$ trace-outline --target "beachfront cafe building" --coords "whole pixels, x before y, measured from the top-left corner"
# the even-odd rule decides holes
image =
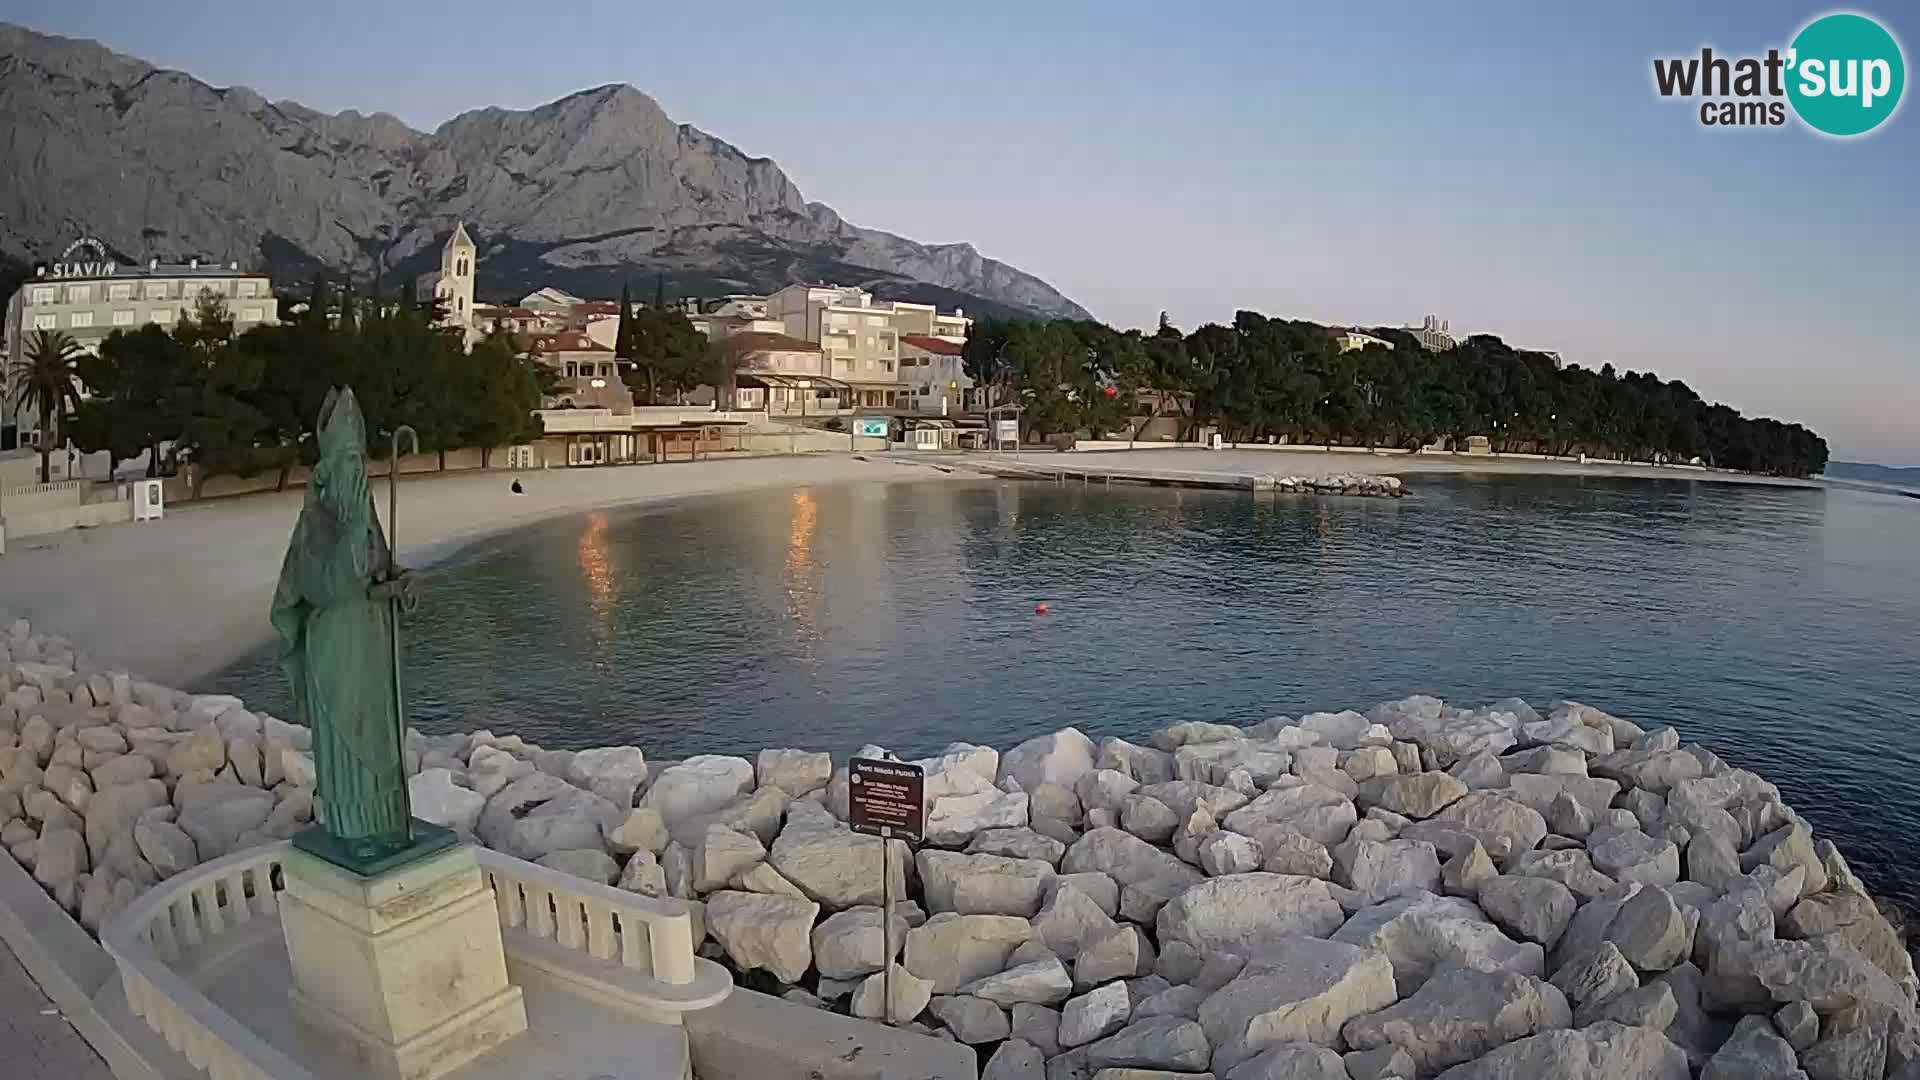
[[[703,406],[636,406],[612,349],[598,342],[584,330],[564,330],[519,337],[517,346],[557,373],[557,386],[538,412],[544,434],[535,443],[512,449],[509,463],[516,468],[580,467],[698,459],[725,448],[727,431],[745,428],[744,419]]]

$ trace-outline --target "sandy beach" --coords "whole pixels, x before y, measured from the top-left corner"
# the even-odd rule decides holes
[[[305,492],[293,490],[169,507],[164,521],[45,534],[11,544],[0,560],[0,609],[70,638],[99,660],[175,686],[191,688],[196,680],[227,665],[268,636],[267,613],[273,586]],[[949,479],[947,474],[921,464],[859,459],[845,453],[571,470],[435,474],[401,479],[399,547],[403,564],[423,568],[483,538],[560,514],[715,494],[800,485]],[[383,518],[387,501],[386,483],[377,477],[374,485]],[[517,475],[528,493],[514,497],[507,486]]]

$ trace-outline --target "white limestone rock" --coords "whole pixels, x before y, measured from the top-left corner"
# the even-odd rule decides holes
[[[1343,1056],[1343,1064],[1350,1080],[1412,1080],[1416,1074],[1411,1056],[1397,1045],[1389,1044],[1372,1050],[1349,1052]]]
[[[1037,914],[1056,873],[1049,862],[982,854],[966,854],[927,848],[917,853],[916,864],[929,913],[994,914],[1031,918]]]
[[[1010,954],[1008,962],[1014,964],[1003,971],[974,980],[960,988],[960,992],[1006,1006],[1029,1005],[1053,1005],[1065,1000],[1072,993],[1074,982],[1061,961],[1049,953],[1046,957],[1022,963],[1012,963],[1017,957]]]
[[[1152,956],[1144,951],[1148,947],[1139,928],[1131,926],[1122,926],[1103,937],[1084,946],[1074,957],[1073,981],[1076,988],[1086,989],[1118,979],[1131,979],[1140,974],[1143,958],[1147,960],[1146,969],[1151,972]]]
[[[661,863],[651,852],[640,850],[632,853],[622,870],[616,884],[619,889],[656,898],[664,898],[672,894],[669,888],[665,869]],[[682,891],[691,892],[690,886],[684,886]]]
[[[698,755],[665,769],[646,790],[639,805],[657,810],[671,830],[679,820],[722,810],[741,796],[754,791],[754,772],[752,763],[743,758],[719,755]]]
[[[915,975],[933,980],[936,993],[952,993],[977,980],[1001,972],[1015,948],[1033,938],[1034,932],[1027,920],[1012,916],[941,914],[930,917],[923,925],[914,928],[906,935],[905,964]]]
[[[195,866],[201,861],[192,837],[175,823],[142,817],[133,825],[133,836],[141,855],[161,879],[169,878]]]
[[[1687,1055],[1664,1035],[1654,1030],[1605,1022],[1581,1029],[1548,1031],[1509,1043],[1476,1060],[1452,1067],[1439,1075],[1439,1080],[1568,1080],[1690,1080]]]
[[[1029,823],[1030,795],[1024,791],[1005,792],[989,787],[974,793],[942,797],[931,801],[925,824],[925,836],[928,843],[948,846],[964,844],[974,835],[982,830],[1026,827]]]
[[[1483,885],[1499,875],[1485,849],[1476,839],[1468,838],[1466,843],[1443,864],[1441,878],[1442,891],[1445,895],[1470,899],[1476,898]]]
[[[1478,905],[1497,925],[1518,939],[1534,942],[1550,951],[1565,931],[1578,906],[1572,892],[1558,882],[1543,878],[1509,876],[1496,878],[1483,884],[1478,893]]]
[[[1825,867],[1814,849],[1809,828],[1796,820],[1757,840],[1741,857],[1741,870],[1750,873],[1761,866],[1770,866],[1783,873],[1797,867],[1802,868],[1806,876],[1802,888],[1802,896],[1823,892],[1829,883]]]
[[[648,767],[641,749],[630,746],[613,746],[589,749],[575,753],[567,763],[565,777],[569,782],[590,791],[623,810],[633,808],[635,794],[648,778]]]
[[[832,755],[824,752],[811,752],[795,749],[770,748],[761,750],[756,757],[754,768],[757,786],[778,788],[795,799],[826,786],[833,775]]]
[[[1584,900],[1591,900],[1611,892],[1617,885],[1613,880],[1595,870],[1586,851],[1578,848],[1547,851],[1530,851],[1520,854],[1509,870],[1514,875],[1540,877],[1559,882]]]
[[[490,798],[509,785],[537,772],[533,765],[491,745],[481,745],[473,748],[467,760],[468,778],[475,791]],[[283,752],[283,763],[288,760]]]
[[[1644,789],[1664,796],[1676,783],[1700,778],[1704,772],[1697,757],[1677,749],[1645,749],[1638,747],[1595,757],[1588,762],[1590,775],[1614,780],[1624,787]]]
[[[1109,737],[1101,741],[1096,766],[1101,769],[1111,769],[1122,773],[1143,785],[1165,782],[1174,779],[1173,760],[1170,752],[1151,747],[1137,745],[1122,739]]]
[[[1015,778],[1023,789],[1030,791],[1042,783],[1060,784],[1071,790],[1079,778],[1095,768],[1096,748],[1090,739],[1076,728],[1068,727],[1056,732],[1027,740],[1001,755],[996,780]]]
[[[1444,772],[1425,772],[1411,775],[1391,775],[1370,780],[1360,787],[1358,802],[1361,806],[1380,807],[1413,819],[1424,819],[1434,816],[1450,804],[1468,793],[1467,784]]]
[[[1652,885],[1671,885],[1679,881],[1680,865],[1679,850],[1671,841],[1649,836],[1642,832],[1607,828],[1588,836],[1587,849],[1595,869],[1620,882],[1634,882]]]
[[[1362,1051],[1395,1044],[1408,1052],[1420,1074],[1429,1074],[1476,1059],[1506,1043],[1544,1031],[1569,1027],[1573,1018],[1564,994],[1549,984],[1521,974],[1453,968],[1437,973],[1414,995],[1389,1007],[1347,1021],[1341,1029],[1347,1045]]]
[[[658,811],[650,808],[633,808],[622,818],[610,818],[604,831],[605,846],[617,854],[627,854],[643,851],[657,855],[664,850],[671,836]]]
[[[1249,872],[1262,869],[1263,853],[1258,841],[1240,834],[1217,829],[1201,839],[1197,846],[1198,863],[1210,877]]]
[[[981,1072],[981,1080],[1045,1080],[1045,1061],[1041,1048],[1021,1038],[1013,1037],[1003,1043],[987,1061]]]
[[[1341,1055],[1327,1048],[1304,1043],[1286,1043],[1273,1045],[1224,1074],[1223,1080],[1349,1080],[1350,1075]]]
[[[1338,792],[1317,784],[1299,783],[1288,786],[1278,786],[1225,815],[1221,823],[1229,830],[1257,838],[1263,829],[1277,825],[1284,825],[1324,846],[1340,843],[1358,819],[1358,813],[1353,802]]]
[[[1666,1031],[1676,1020],[1679,1010],[1678,1000],[1670,984],[1661,982],[1656,983],[1593,1003],[1576,1012],[1575,1026],[1585,1027],[1595,1023],[1611,1021],[1627,1025]]]
[[[928,1011],[945,1025],[962,1044],[974,1045],[1005,1039],[1010,1032],[1009,1018],[1001,1007],[989,1001],[968,995],[938,995],[931,998],[927,1006]]]
[[[621,866],[602,850],[594,848],[552,851],[542,856],[535,862],[539,865],[601,884],[611,885],[621,876]]]
[[[1065,843],[1037,832],[1030,828],[1005,827],[982,830],[974,835],[965,851],[969,854],[986,854],[1015,859],[1044,861],[1051,867],[1057,867],[1066,851]]]
[[[107,788],[97,793],[88,801],[85,812],[84,835],[90,851],[103,854],[113,839],[128,834],[136,820],[149,810],[170,804],[163,781],[150,779]],[[230,835],[223,831],[219,838],[224,845],[222,854],[232,850],[231,845],[241,832],[258,826],[260,822],[246,821],[252,811],[250,803],[246,809],[237,806],[229,809],[236,827]],[[269,814],[272,808],[272,796],[268,793],[266,800]],[[203,814],[201,819],[211,825],[211,821]]]
[[[1338,750],[1353,750],[1359,748],[1362,739],[1372,725],[1366,717],[1352,709],[1335,713],[1319,712],[1303,715],[1294,726],[1317,735],[1325,744]]]
[[[831,818],[824,809],[806,799],[792,802],[786,825],[773,844],[766,860],[786,878],[830,911],[883,903],[881,839],[855,834]],[[895,846],[891,860],[893,896],[906,896],[906,868],[913,860],[904,842],[892,841]]]
[[[1070,846],[1060,865],[1061,873],[1102,872],[1123,887],[1158,880],[1184,885],[1197,883],[1204,879],[1201,872],[1126,831],[1115,829],[1093,829]]]
[[[822,976],[834,979],[852,979],[879,972],[884,964],[885,938],[881,908],[876,907],[856,907],[830,915],[812,930],[812,944],[815,964]],[[896,960],[904,946],[906,936],[910,928],[905,918],[896,912],[892,936],[892,945]]]
[[[1623,903],[1606,931],[1606,940],[1612,941],[1635,968],[1643,973],[1664,971],[1686,960],[1692,951],[1694,932],[1699,916],[1693,909],[1682,910],[1665,889],[1649,886],[1640,888]]]
[[[1116,924],[1092,899],[1070,885],[1054,888],[1032,923],[1034,935],[1062,960],[1072,960],[1083,950],[1114,932]]]
[[[277,801],[271,792],[228,784],[210,784],[196,791],[181,805],[177,824],[192,837],[201,858],[211,860],[241,849],[246,835],[264,826]]]
[[[1419,839],[1433,843],[1439,850],[1452,854],[1461,850],[1467,838],[1479,841],[1494,861],[1505,863],[1517,854],[1531,850],[1548,834],[1545,818],[1537,811],[1499,791],[1475,791],[1467,794],[1450,804],[1429,820],[1414,823],[1401,833],[1402,839]]]
[[[1414,893],[1364,909],[1353,916],[1332,935],[1333,940],[1380,951],[1390,959],[1401,995],[1415,993],[1435,970],[1451,965],[1486,971],[1509,971],[1536,977],[1544,975],[1544,952],[1538,944],[1513,942],[1484,917],[1477,906],[1461,899]]]
[[[1370,903],[1411,891],[1437,892],[1441,885],[1441,865],[1433,845],[1424,841],[1397,839],[1382,842],[1350,840],[1333,849],[1334,880],[1362,895]]]
[[[1185,745],[1244,738],[1247,733],[1238,726],[1195,721],[1189,721],[1175,724],[1154,733],[1150,740],[1156,749],[1170,754]]]
[[[1190,816],[1197,810],[1204,809],[1216,819],[1246,804],[1250,796],[1235,789],[1195,780],[1176,780],[1157,784],[1145,785],[1136,791],[1135,795],[1149,797],[1162,803],[1182,818]]]
[[[1211,1050],[1200,1025],[1193,1021],[1172,1017],[1157,1017],[1130,1024],[1119,1031],[1086,1047],[1086,1063],[1096,1071],[1095,1076],[1118,1080],[1130,1075],[1137,1076],[1146,1070],[1164,1070],[1188,1073],[1206,1068]],[[1062,1031],[1067,1026],[1063,1015]],[[1145,1071],[1146,1076],[1160,1075]]]
[[[1135,793],[1124,799],[1119,826],[1125,831],[1149,843],[1159,844],[1168,843],[1181,821],[1178,814],[1159,800]]]
[[[1110,983],[1066,1002],[1061,1011],[1061,1019],[1057,1037],[1061,1047],[1069,1049],[1091,1043],[1122,1028],[1130,1017],[1132,1006],[1126,987],[1119,983]]]
[[[1183,941],[1204,953],[1217,951],[1232,953],[1251,960],[1268,958],[1302,937],[1325,937],[1339,928],[1345,916],[1323,880],[1308,877],[1257,872],[1213,878],[1190,887],[1162,907],[1156,920],[1159,942]]]
[[[1304,938],[1247,967],[1203,1001],[1197,1018],[1214,1050],[1213,1066],[1222,1072],[1275,1043],[1296,1042],[1333,1043],[1347,1020],[1388,1006],[1396,999],[1393,970],[1386,957],[1378,952],[1336,942]]]
[[[812,964],[811,931],[820,907],[808,900],[727,890],[714,893],[706,899],[706,922],[709,934],[726,949],[729,957],[741,970],[765,970],[784,983],[798,983]]]
[[[472,836],[487,800],[485,796],[456,783],[455,773],[445,768],[429,768],[411,776],[408,781],[410,807],[414,816],[424,821],[451,829],[464,836]]]
[[[1730,1036],[1701,1071],[1699,1080],[1805,1080],[1794,1047],[1772,1030],[1772,1024],[1763,1016],[1749,1015],[1741,1018]],[[1818,1021],[1813,1017],[1813,1027],[1817,1035]],[[1808,1039],[1809,1049],[1814,1040]]]
[[[1578,1008],[1632,991],[1640,986],[1639,978],[1631,965],[1612,941],[1602,941],[1599,945],[1566,959],[1550,980]]]
[[[1224,786],[1230,774],[1237,770],[1244,770],[1256,785],[1268,784],[1286,773],[1294,763],[1294,755],[1277,743],[1248,739],[1232,739],[1183,746],[1173,753],[1176,778]]]
[[[696,892],[705,893],[726,888],[736,878],[764,860],[767,853],[757,837],[715,824],[707,827],[700,840],[689,852]]]
[[[925,1010],[933,997],[933,983],[918,977],[896,962],[892,972],[892,1016],[895,1023],[905,1024]],[[850,1005],[851,1015],[865,1019],[881,1020],[887,999],[885,974],[877,971],[864,979],[855,990]]]
[[[620,811],[604,799],[549,775],[533,772],[505,786],[487,801],[475,829],[479,839],[488,847],[531,861],[550,851],[590,848],[600,846],[606,822],[614,819]]]
[[[63,887],[77,890],[84,883],[76,884],[77,879],[86,874],[91,867],[85,840],[78,831],[67,828],[48,828],[43,830],[34,849],[33,870],[35,880],[55,893]],[[70,908],[72,904],[62,904]]]

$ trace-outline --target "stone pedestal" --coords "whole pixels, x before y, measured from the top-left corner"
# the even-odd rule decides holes
[[[281,917],[295,984],[290,991],[296,1014],[322,1033],[352,1042],[365,1062],[368,1076],[391,1080],[432,1080],[456,1069],[527,1029],[521,990],[509,984],[493,891],[481,875],[473,847],[465,843],[366,878],[295,848],[286,861]]]

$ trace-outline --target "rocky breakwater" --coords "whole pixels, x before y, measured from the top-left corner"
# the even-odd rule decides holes
[[[1283,492],[1317,494],[1338,494],[1383,497],[1402,497],[1408,492],[1405,484],[1399,477],[1380,475],[1344,473],[1309,477],[1293,475],[1256,477],[1254,484],[1256,490],[1271,490]]]
[[[1039,1080],[1507,1078],[1920,1080],[1915,971],[1902,939],[1831,844],[1820,842],[1768,782],[1665,728],[1650,730],[1573,702],[1540,713],[1517,699],[1468,710],[1418,696],[1360,712],[1318,713],[1249,725],[1178,723],[1139,743],[1063,729],[1004,751],[959,742],[926,759],[929,844],[915,852],[896,842],[894,954],[883,947],[880,842],[847,829],[847,772],[824,753],[769,748],[752,758],[706,755],[658,768],[636,747],[546,751],[511,735],[407,735],[415,812],[501,851],[636,892],[694,900],[704,950],[746,982],[810,1005],[879,1018],[889,963],[897,1022],[978,1048],[986,1078]],[[66,643],[16,623],[0,635],[0,840],[67,909],[95,928],[149,884],[210,858],[298,830],[315,812],[307,732],[220,696],[190,695],[93,668]]]

